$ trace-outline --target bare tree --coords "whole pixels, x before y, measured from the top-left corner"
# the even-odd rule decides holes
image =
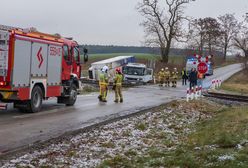
[[[218,40],[220,37],[221,33],[220,29],[220,25],[216,19],[214,18],[208,17],[203,19],[204,21],[205,30],[207,45],[208,51],[210,55],[214,55],[213,54],[214,47],[218,47]]]
[[[235,14],[226,14],[219,17],[218,18],[220,25],[221,33],[222,33],[220,41],[221,45],[221,46],[223,49],[224,60],[226,60],[227,52],[228,50],[231,46],[231,42],[237,34],[239,30],[239,25],[237,20],[234,15]]]
[[[237,49],[241,50],[244,55],[244,65],[247,70],[248,68],[248,61],[247,63],[248,59],[248,20],[246,20],[240,23],[240,30],[237,35],[234,39],[234,45]]]
[[[193,20],[191,23],[191,29],[190,34],[191,38],[190,39],[191,45],[196,46],[194,47],[198,50],[198,54],[202,55],[205,50],[208,50],[209,54],[213,55],[213,51],[214,47],[217,48],[218,41],[218,37],[219,39],[221,33],[219,24],[215,18],[208,17],[206,18],[202,18]]]
[[[199,55],[203,55],[203,53],[206,41],[206,36],[204,23],[203,19],[195,19],[191,21],[190,31],[189,44],[192,49],[196,50]]]
[[[152,45],[159,46],[161,53],[161,57],[163,62],[168,63],[169,59],[169,54],[171,46],[173,40],[179,41],[183,39],[184,34],[182,28],[182,23],[185,18],[183,15],[183,10],[186,4],[193,0],[143,0],[143,2],[139,3],[138,8],[139,12],[146,18],[141,25],[144,27],[146,35],[146,44],[151,46]],[[163,8],[159,6],[165,5]]]

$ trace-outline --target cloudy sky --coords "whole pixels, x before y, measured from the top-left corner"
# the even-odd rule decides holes
[[[30,27],[35,27],[40,31],[50,33],[61,33],[63,36],[72,37],[80,43],[83,44],[100,44],[123,45],[142,45],[143,37],[143,29],[138,25],[142,20],[142,18],[136,9],[137,3],[142,0],[62,0],[0,0],[1,4],[0,17],[0,24],[13,26],[17,26],[25,28]],[[198,0],[189,5],[186,10],[187,15],[199,18],[200,17],[205,17],[209,16],[214,17],[228,13],[235,13],[237,18],[241,19],[244,14],[248,12],[248,0]]]

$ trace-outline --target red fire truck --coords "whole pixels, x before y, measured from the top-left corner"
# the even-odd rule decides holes
[[[41,111],[42,101],[52,97],[57,97],[57,102],[71,107],[76,102],[77,96],[77,90],[80,85],[81,66],[79,49],[77,42],[59,36],[51,35],[32,30],[33,29],[23,29],[7,27],[0,27],[0,97],[2,108],[7,107],[6,103],[14,103],[14,107],[20,109],[21,111],[36,112]]]

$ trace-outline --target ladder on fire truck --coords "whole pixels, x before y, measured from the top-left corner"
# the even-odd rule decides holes
[[[1,25],[0,23],[0,30],[10,31],[11,30],[24,30],[24,29],[16,27],[9,26],[5,25]]]

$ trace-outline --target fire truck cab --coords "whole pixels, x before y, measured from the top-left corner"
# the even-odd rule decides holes
[[[36,112],[40,111],[42,106],[42,101],[52,97],[57,97],[57,101],[68,106],[72,106],[76,102],[77,96],[77,90],[80,86],[81,66],[80,54],[77,42],[70,39],[62,38],[59,36],[51,35],[34,31],[7,27],[0,29],[0,101],[6,103],[14,103],[14,107],[20,109],[21,111]]]

